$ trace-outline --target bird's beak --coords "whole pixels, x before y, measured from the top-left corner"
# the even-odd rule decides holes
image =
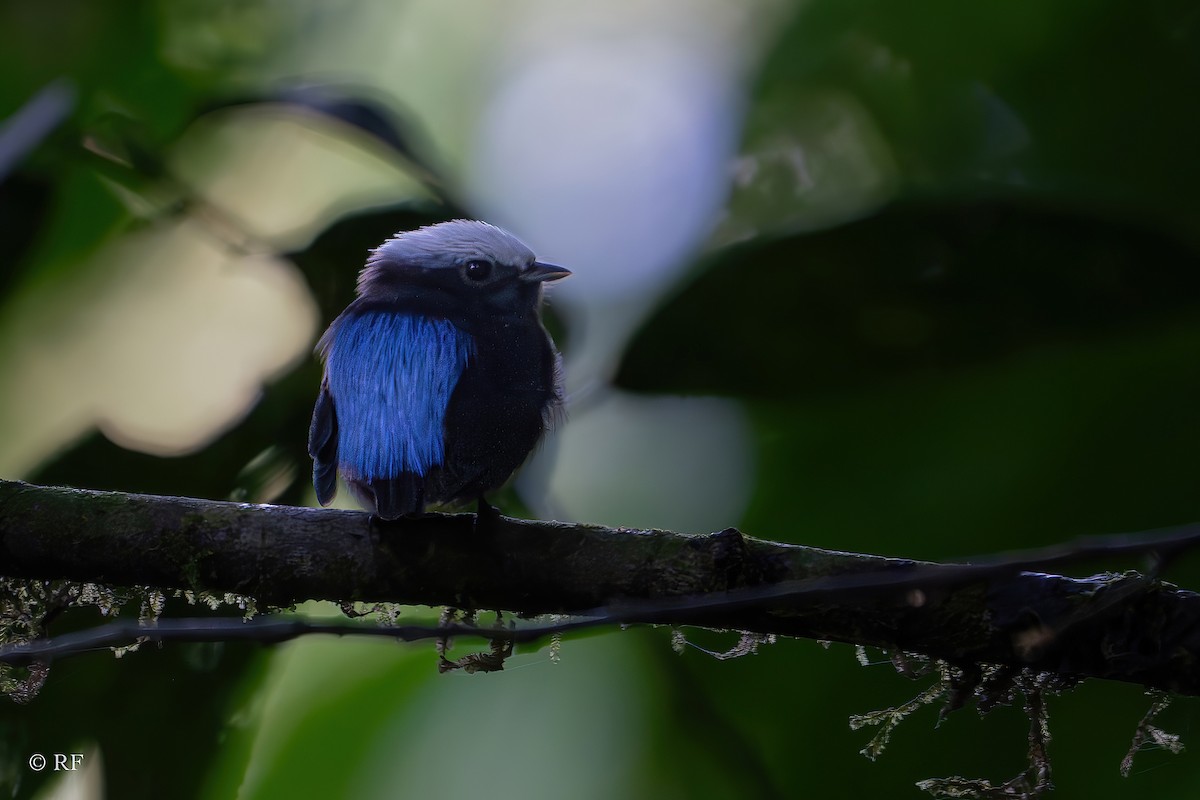
[[[525,282],[541,282],[557,280],[570,275],[571,271],[563,267],[557,265],[541,262],[535,262],[520,274],[520,279]]]

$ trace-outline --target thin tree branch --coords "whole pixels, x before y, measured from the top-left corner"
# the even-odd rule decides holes
[[[463,624],[386,626],[348,622],[327,623],[295,618],[262,617],[250,620],[227,618],[199,618],[161,619],[152,624],[123,620],[88,629],[23,643],[0,646],[0,663],[23,665],[44,662],[105,648],[131,644],[139,640],[154,642],[184,642],[249,641],[267,644],[277,644],[312,634],[389,638],[408,642],[459,637],[472,637],[513,642],[530,642],[558,633],[604,624],[607,620],[582,618],[558,623],[526,626],[519,628],[496,627],[490,628]]]
[[[306,599],[440,605],[472,609],[505,609],[522,615],[579,614],[581,609],[601,609],[583,623],[634,622],[700,626],[849,642],[920,653],[957,664],[993,663],[1057,673],[1130,681],[1186,694],[1200,694],[1200,595],[1166,586],[1132,572],[1077,579],[1028,571],[1099,556],[1154,554],[1160,561],[1200,541],[1198,525],[1154,535],[1088,538],[1077,544],[961,564],[943,565],[838,552],[753,539],[731,529],[703,536],[500,518],[493,531],[475,533],[471,515],[433,515],[381,525],[360,513],[87,491],[0,481],[0,575],[249,594],[262,603],[284,607]]]

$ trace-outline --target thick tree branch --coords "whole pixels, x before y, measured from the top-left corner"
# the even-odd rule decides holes
[[[703,536],[500,518],[494,530],[476,533],[469,515],[432,515],[382,526],[360,513],[87,491],[0,482],[0,575],[239,593],[279,607],[307,599],[403,603],[508,610],[523,614],[598,612],[612,621],[688,624],[849,642],[915,652],[959,664],[996,663],[1056,673],[1131,681],[1186,694],[1200,694],[1200,595],[1172,588],[1132,573],[1078,579],[1018,570],[1064,563],[1081,554],[1156,553],[1163,558],[1197,542],[1200,530],[1185,530],[1151,538],[1119,537],[1048,550],[1027,557],[942,565],[836,552],[748,538],[731,529]]]

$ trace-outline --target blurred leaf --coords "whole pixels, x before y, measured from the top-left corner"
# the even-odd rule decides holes
[[[278,447],[274,463],[294,476],[288,487],[272,499],[278,502],[301,504],[308,489],[310,465],[306,440],[312,402],[321,376],[314,360],[267,388],[263,397],[244,420],[203,449],[185,456],[163,457],[128,450],[113,443],[97,432],[47,463],[30,477],[34,482],[89,488],[224,499],[253,499],[253,476],[243,470],[265,451]]]
[[[1200,139],[1200,106],[1193,101],[1200,69],[1200,20],[1193,4],[1177,0],[1152,0],[1135,8],[1122,1],[1046,3],[1030,0],[988,4],[935,0],[917,7],[880,0],[824,0],[803,5],[763,68],[748,129],[753,133],[758,115],[817,89],[854,96],[877,123],[908,187],[933,195],[1009,187],[1023,193],[1154,217],[1181,233],[1192,229],[1200,209],[1200,160],[1188,157]]]
[[[224,108],[237,105],[283,104],[301,112],[313,112],[327,117],[365,134],[388,148],[405,161],[410,172],[446,206],[449,217],[467,216],[453,196],[453,191],[442,167],[436,163],[435,152],[416,119],[404,111],[397,100],[380,96],[379,92],[362,85],[295,83],[283,85],[269,93],[223,101],[214,108]]]
[[[1200,405],[1200,318],[1162,325],[1118,339],[1065,342],[952,374],[924,373],[887,383],[790,402],[753,402],[750,406],[759,431],[759,485],[744,525],[755,534],[830,547],[908,557],[945,559],[1055,542],[1079,535],[1142,530],[1187,522],[1200,516],[1195,490],[1195,454],[1200,448],[1200,421],[1193,410]]]
[[[431,668],[431,659],[412,649],[392,644],[390,652],[378,642],[367,643],[337,640],[337,652],[318,655],[328,642],[316,640],[297,643],[304,652],[314,654],[306,663],[293,666],[288,675],[275,672],[274,691],[304,685],[308,691],[304,696],[290,698],[299,704],[281,708],[267,733],[271,742],[268,746],[244,736],[235,749],[222,754],[201,797],[217,798],[236,796],[251,798],[302,797],[351,798],[364,761],[372,756],[372,745],[410,696],[437,672]],[[313,674],[323,676],[319,691],[312,681]],[[246,773],[253,751],[256,756],[251,776]],[[330,671],[329,666],[340,664],[338,671]],[[287,650],[278,650],[277,658],[283,657]]]
[[[870,219],[818,234],[747,244],[718,252],[709,267],[655,315],[633,340],[618,375],[619,385],[643,391],[709,393],[748,397],[796,398],[850,386],[868,386],[906,375],[956,370],[1050,343],[1100,338],[1200,307],[1200,256],[1168,238],[1127,224],[1014,204],[896,206]]]

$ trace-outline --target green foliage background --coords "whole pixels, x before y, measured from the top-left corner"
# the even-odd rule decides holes
[[[1200,389],[1200,158],[1200,11],[1182,0],[988,3],[816,0],[791,7],[750,88],[741,150],[762,168],[732,191],[723,230],[625,350],[617,385],[644,393],[716,394],[740,400],[753,422],[757,483],[741,526],[753,535],[841,549],[939,559],[1060,541],[1076,535],[1152,528],[1199,519]],[[963,709],[940,724],[929,709],[904,724],[879,762],[858,755],[868,734],[848,730],[848,716],[898,703],[920,692],[883,660],[863,670],[846,647],[783,641],[749,657],[720,662],[694,647],[675,655],[667,631],[637,630],[564,642],[559,665],[543,650],[523,655],[503,674],[437,676],[432,652],[372,642],[306,642],[269,652],[254,648],[171,646],[114,660],[106,652],[55,665],[43,694],[30,706],[0,705],[0,778],[15,781],[17,797],[33,796],[52,777],[23,767],[28,755],[100,746],[107,797],[614,796],[639,797],[918,797],[915,780],[951,774],[1005,780],[1023,768],[1026,721],[1013,709],[980,718]],[[113,237],[156,220],[135,219],[109,187],[161,192],[164,152],[207,110],[246,96],[240,76],[292,34],[301,16],[275,4],[169,3],[56,3],[0,5],[0,116],[10,115],[49,82],[68,76],[79,98],[72,117],[0,184],[1,315],[30,284],[73,281],[72,267]],[[169,459],[131,452],[95,433],[23,477],[49,483],[212,497],[254,496],[266,452],[269,473],[292,475],[275,502],[305,502],[307,461],[302,442],[319,369],[310,359],[272,382],[246,418],[200,451]],[[1144,752],[1127,780],[1117,767],[1147,702],[1137,687],[1094,683],[1050,702],[1057,797],[1190,797],[1200,783],[1196,756]],[[346,267],[389,233],[459,212],[446,196],[336,220],[292,257],[329,320],[353,291]],[[771,159],[782,141],[816,152],[835,143],[828,120],[869,120],[890,184],[884,206],[852,208],[843,195],[795,192],[795,174]],[[1161,720],[1191,743],[1195,704],[1181,700]],[[185,29],[210,46],[207,58],[180,58],[168,33]],[[78,146],[87,137],[123,154],[122,166]],[[1195,565],[1181,563],[1169,577],[1195,587]],[[186,193],[160,208],[158,219],[187,211]],[[734,639],[712,633],[695,641],[721,651]]]

